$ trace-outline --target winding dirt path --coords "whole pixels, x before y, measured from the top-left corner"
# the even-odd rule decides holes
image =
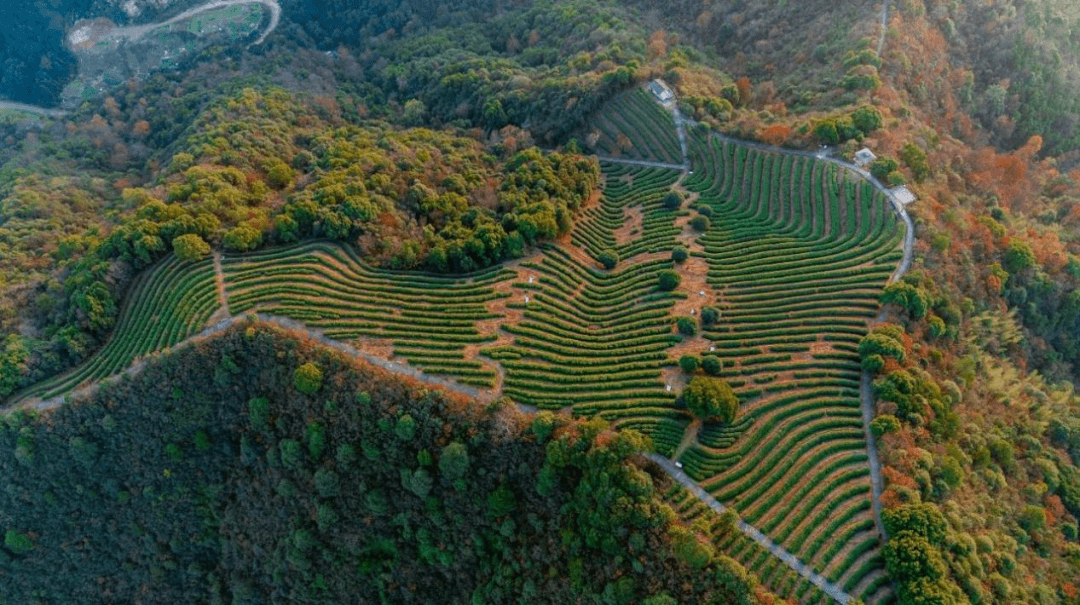
[[[64,110],[47,108],[9,101],[0,100],[0,109],[4,109],[21,111],[56,119],[66,116],[68,112]]]
[[[881,30],[877,52],[879,59],[882,54],[886,38],[888,15],[888,0],[884,0],[883,4]]]
[[[219,307],[210,318],[208,323],[215,324],[220,321],[232,317],[229,308],[227,297],[225,278],[222,263],[223,255],[217,251],[212,252],[213,265],[215,270],[215,283]]]
[[[270,11],[270,22],[267,28],[251,45],[261,44],[278,26],[282,10],[275,0],[212,0],[212,1],[188,10],[162,22],[117,28],[110,31],[99,40],[104,41],[118,41],[125,40],[131,42],[138,41],[146,34],[156,29],[168,26],[206,12],[226,7],[247,4],[260,4]]]
[[[116,41],[125,40],[134,42],[140,39],[146,34],[158,28],[165,27],[200,14],[217,9],[244,4],[259,4],[265,7],[270,13],[270,21],[265,31],[248,46],[261,45],[265,40],[280,24],[281,8],[275,0],[212,0],[212,1],[191,9],[162,22],[113,29],[100,39],[107,41]],[[0,109],[5,109],[21,111],[56,119],[64,117],[70,113],[64,110],[31,105],[10,101],[0,100]]]

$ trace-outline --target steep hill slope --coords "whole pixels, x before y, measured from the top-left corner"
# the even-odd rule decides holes
[[[266,325],[247,324],[153,362],[141,374],[103,389],[93,397],[41,415],[7,415],[0,433],[0,467],[8,487],[0,498],[0,526],[6,534],[0,553],[0,597],[7,601],[138,602],[150,590],[156,602],[261,602],[283,599],[313,602],[516,602],[520,600],[634,602],[756,603],[754,583],[737,564],[717,556],[658,499],[668,480],[633,455],[647,445],[639,434],[611,432],[604,422],[574,423],[548,415],[527,418],[508,408],[479,409],[467,400],[431,392]]]

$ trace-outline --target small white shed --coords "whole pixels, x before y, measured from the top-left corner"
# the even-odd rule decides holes
[[[877,157],[872,151],[867,148],[863,148],[855,153],[854,160],[855,164],[860,167],[865,167],[875,160]]]
[[[648,88],[659,101],[666,103],[674,97],[673,93],[669,87],[661,80],[657,79],[649,83]]]
[[[906,186],[899,186],[891,190],[892,195],[905,206],[913,202],[917,199],[914,193]]]

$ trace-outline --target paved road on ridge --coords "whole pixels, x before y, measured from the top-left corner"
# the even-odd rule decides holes
[[[676,164],[652,161],[614,158],[606,156],[597,156],[599,160],[610,163],[677,170],[685,172],[689,171],[691,167],[689,156],[688,140],[685,128],[685,120],[677,108],[675,101],[662,102],[653,98],[664,108],[672,112],[674,123],[676,127],[677,137],[679,141],[683,164]]]
[[[15,102],[0,100],[0,109],[5,109],[21,111],[42,115],[52,118],[60,118],[65,116],[68,112],[58,109],[53,109]]]
[[[257,3],[267,8],[270,12],[270,22],[267,28],[251,45],[261,44],[265,39],[278,25],[280,19],[281,9],[275,0],[213,0],[210,2],[193,8],[162,22],[118,28],[112,30],[102,37],[102,41],[114,41],[124,39],[128,41],[137,41],[145,34],[158,28],[165,27],[208,11],[237,5]]]
[[[425,374],[416,368],[361,351],[347,344],[326,337],[321,331],[307,326],[300,322],[286,318],[257,313],[226,318],[171,347],[171,351],[177,351],[219,333],[239,323],[250,321],[253,317],[257,320],[275,325],[294,332],[301,332],[327,346],[342,352],[349,356],[363,360],[392,373],[407,376],[425,384],[474,398],[483,403],[489,403],[498,397],[490,391],[484,391],[444,378]],[[29,407],[39,410],[53,409],[71,400],[86,398],[96,392],[102,383],[114,380],[122,376],[132,377],[142,371],[146,364],[145,360],[139,360],[122,372],[62,395],[45,400],[37,401],[31,400],[1,411],[5,412],[22,407]]]
[[[326,337],[322,332],[291,319],[258,313],[226,318],[177,344],[171,350],[177,351],[222,332],[235,325],[256,319],[295,332],[301,332],[325,345],[355,358],[361,359],[394,374],[407,376],[425,384],[474,398],[483,403],[489,403],[500,395],[494,391],[484,391],[443,378],[427,375],[415,368],[361,351],[347,344]],[[777,544],[756,528],[739,519],[736,523],[736,528],[838,602],[845,605],[853,598]],[[92,396],[103,383],[110,382],[123,376],[134,377],[146,367],[146,360],[139,360],[123,372],[60,396],[46,400],[26,403],[18,407],[28,407],[38,410],[49,410],[69,402]],[[647,457],[714,511],[724,513],[728,509],[699,486],[670,460],[655,453],[644,453]],[[536,413],[536,408],[530,406],[518,406],[526,413]]]
[[[880,58],[885,43],[887,27],[888,7],[888,0],[883,0],[882,23],[882,31],[880,35],[877,53],[878,57]]]
[[[189,10],[163,22],[118,28],[114,29],[101,39],[106,40],[115,40],[126,39],[130,41],[136,41],[148,32],[158,28],[166,26],[208,11],[235,5],[250,4],[259,4],[267,8],[270,12],[270,22],[264,32],[250,45],[257,45],[262,43],[270,33],[274,32],[280,21],[281,9],[275,0],[215,0]],[[48,108],[9,101],[0,100],[0,109],[6,109],[23,111],[52,118],[61,118],[70,113],[64,110]]]
[[[869,182],[888,199],[894,211],[906,225],[902,258],[888,283],[897,282],[910,268],[913,260],[914,224],[903,204],[893,192],[867,171],[852,163],[820,153],[789,149],[735,139],[711,130],[712,135],[724,141],[766,152],[808,157],[835,164],[852,174]],[[874,416],[874,404],[870,374],[862,371],[860,389],[860,407],[864,426],[872,488],[872,509],[875,525],[883,540],[887,538],[881,518],[881,496],[883,489],[883,479],[875,439],[869,426]],[[845,605],[854,598],[812,570],[808,565],[774,543],[761,532],[740,519],[737,525],[741,531],[838,602]],[[696,126],[696,122],[683,116],[675,103],[666,104],[656,101],[673,112],[684,156],[685,165],[635,160],[623,160],[597,156],[600,161],[687,171],[691,168],[686,148],[686,125]],[[647,455],[709,507],[719,512],[727,509],[701,488],[669,459],[653,454]],[[886,313],[883,309],[876,321],[883,321]],[[886,18],[888,5],[886,0],[882,23]]]
[[[792,554],[776,544],[759,530],[739,519],[735,525],[738,530],[758,544],[838,602],[845,605],[851,601],[852,597],[846,593],[842,589],[814,571]],[[729,509],[713,497],[688,476],[669,459],[654,453],[646,453],[645,456],[657,464],[669,475],[715,512],[722,514]]]

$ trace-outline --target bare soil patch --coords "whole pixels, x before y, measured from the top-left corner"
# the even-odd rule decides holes
[[[677,270],[682,278],[678,291],[687,293],[687,298],[677,301],[672,311],[674,315],[679,316],[687,315],[698,318],[703,306],[714,305],[718,299],[717,294],[707,282],[708,265],[706,260],[698,257],[692,257],[677,266]]]
[[[360,336],[349,341],[349,344],[358,350],[368,354],[389,360],[394,359],[394,346],[393,341],[389,339]],[[406,360],[399,360],[403,363],[407,364]]]
[[[672,189],[682,194],[686,200],[684,207],[692,208],[696,203],[700,196],[700,192],[689,191],[682,185],[682,181],[686,178],[685,172],[672,187]]]
[[[689,376],[684,373],[679,367],[670,367],[662,369],[661,378],[665,385],[671,386],[672,392],[679,392],[685,387],[689,380]]]
[[[613,232],[614,239],[617,245],[625,245],[642,237],[643,221],[644,218],[642,206],[638,205],[623,208],[624,224]]]
[[[104,18],[89,19],[85,19],[75,23],[68,35],[68,43],[72,49],[83,50],[88,50],[93,49],[99,40],[118,27],[111,19]]]
[[[681,342],[667,349],[670,358],[676,363],[683,355],[699,355],[704,353],[708,353],[711,342],[707,339],[699,334],[691,337],[684,337]],[[681,369],[675,367],[675,371],[682,375]]]
[[[603,195],[603,191],[598,188],[593,191],[585,202],[581,208],[582,211],[586,210],[591,207],[598,205]]]
[[[704,248],[697,240],[703,233],[692,228],[690,222],[697,213],[694,212],[677,217],[674,222],[675,226],[682,230],[676,237],[679,242],[693,252],[704,252]]]
[[[562,248],[576,261],[580,264],[582,268],[598,268],[599,266],[598,262],[592,258],[590,254],[580,247],[567,241]]]
[[[227,300],[227,292],[222,264],[222,258],[220,253],[216,251],[212,255],[213,263],[215,271],[215,283],[219,307],[212,315],[209,319],[206,325],[211,326],[216,324],[220,321],[231,317]]]
[[[207,327],[215,325],[220,321],[227,319],[232,316],[224,306],[220,306],[210,317],[207,321],[205,325]]]
[[[502,296],[486,302],[486,308],[488,312],[499,317],[479,321],[476,325],[478,332],[485,337],[496,336],[496,341],[486,343],[469,345],[464,348],[466,359],[474,359],[482,348],[512,344],[513,336],[501,329],[505,325],[517,325],[524,317],[523,310],[509,307],[509,302],[523,302],[529,291],[514,285],[519,284],[528,284],[532,278],[534,284],[539,277],[536,271],[522,266],[526,262],[536,263],[543,259],[543,253],[537,252],[527,257],[507,263],[505,267],[516,272],[515,276],[494,284],[493,289]]]

